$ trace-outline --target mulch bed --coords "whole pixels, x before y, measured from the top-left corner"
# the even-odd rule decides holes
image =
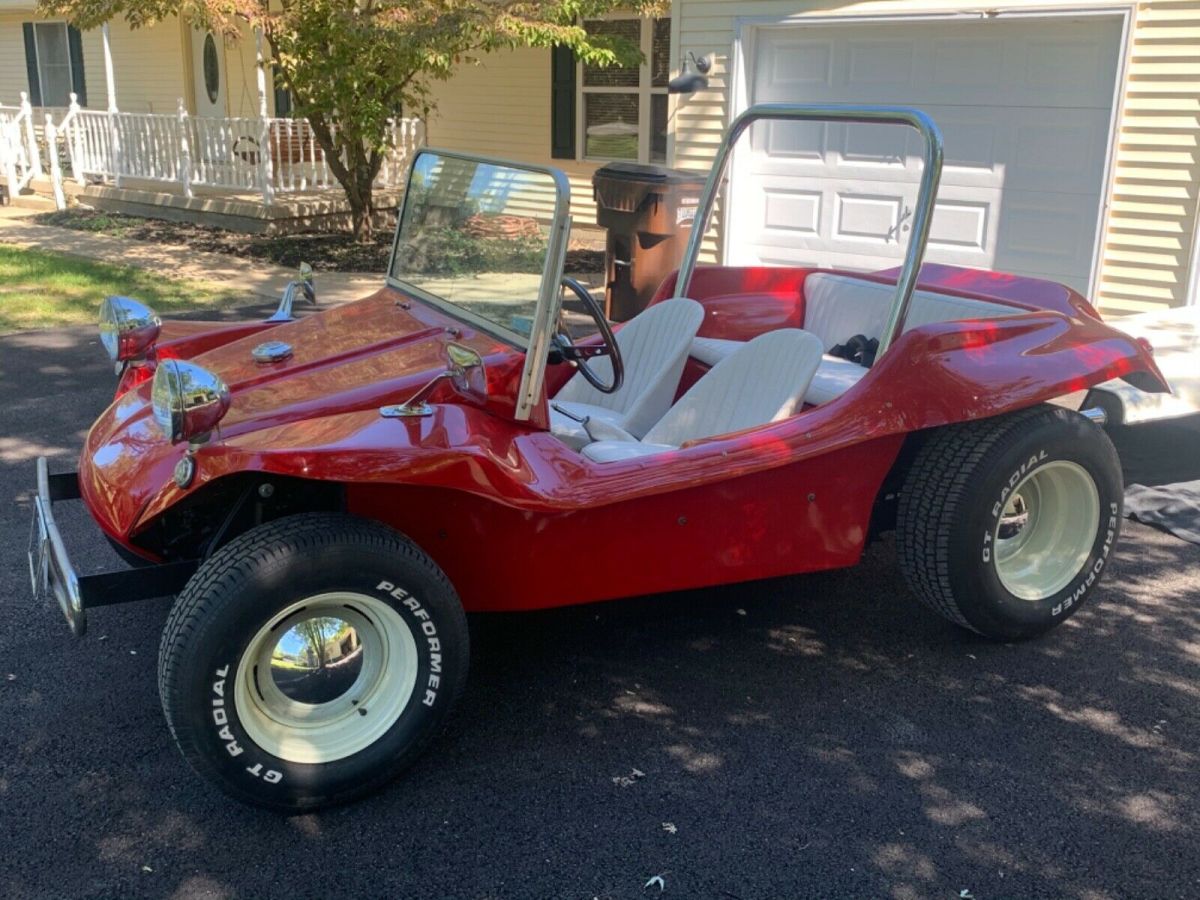
[[[385,272],[390,254],[393,236],[392,229],[381,229],[373,243],[357,243],[350,235],[322,233],[266,236],[237,233],[202,225],[157,220],[87,209],[73,209],[42,214],[32,219],[39,224],[151,242],[156,244],[186,246],[189,250],[216,252],[242,258],[259,259],[291,269],[306,261],[317,271]],[[604,271],[603,251],[581,247],[568,250],[566,268],[567,274],[588,276]]]

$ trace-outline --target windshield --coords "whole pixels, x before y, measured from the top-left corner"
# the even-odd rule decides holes
[[[422,151],[413,162],[389,274],[406,289],[522,347],[528,346],[545,277],[559,272],[563,260],[554,258],[552,234],[557,216],[565,212],[561,187],[553,173],[435,151]]]

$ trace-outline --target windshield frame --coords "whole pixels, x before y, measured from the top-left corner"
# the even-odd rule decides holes
[[[495,158],[422,147],[414,156],[409,168],[402,205],[398,216],[387,266],[386,279],[389,286],[399,289],[435,307],[445,313],[492,335],[517,349],[525,350],[533,339],[533,328],[528,336],[462,307],[454,302],[394,276],[394,266],[412,179],[420,159],[424,154],[466,162],[515,169],[549,177],[553,181],[555,190],[555,204],[538,294],[538,311],[546,291],[546,277],[557,269],[555,283],[562,278],[562,267],[565,262],[565,242],[556,248],[555,236],[559,229],[559,221],[569,207],[569,183],[564,175],[556,169]]]
[[[526,354],[514,415],[516,420],[523,421],[529,419],[542,390],[551,341],[561,299],[561,284],[571,223],[570,210],[570,184],[565,174],[557,168],[428,147],[419,149],[410,163],[403,202],[399,211],[386,273],[386,285],[408,294],[447,315],[484,332]],[[394,276],[393,271],[407,205],[410,184],[418,162],[424,153],[483,165],[507,167],[550,177],[555,193],[554,211],[547,240],[547,249],[535,310],[528,335],[521,334]]]

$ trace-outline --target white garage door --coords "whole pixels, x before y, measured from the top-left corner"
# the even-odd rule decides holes
[[[945,163],[926,258],[932,261],[1048,277],[1087,291],[1096,240],[1121,35],[1121,21],[1107,16],[972,21],[968,23],[886,23],[770,27],[759,30],[750,65],[750,101],[905,104],[926,110],[939,125],[945,136]],[[761,123],[735,158],[726,256],[732,264],[817,265],[869,270],[893,265],[903,257],[921,166],[921,140],[914,130],[897,126]]]

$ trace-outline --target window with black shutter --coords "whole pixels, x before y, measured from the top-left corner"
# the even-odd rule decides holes
[[[36,106],[63,107],[70,105],[70,93],[75,93],[81,106],[87,103],[82,40],[79,30],[62,22],[23,22],[23,30],[30,103]]]

